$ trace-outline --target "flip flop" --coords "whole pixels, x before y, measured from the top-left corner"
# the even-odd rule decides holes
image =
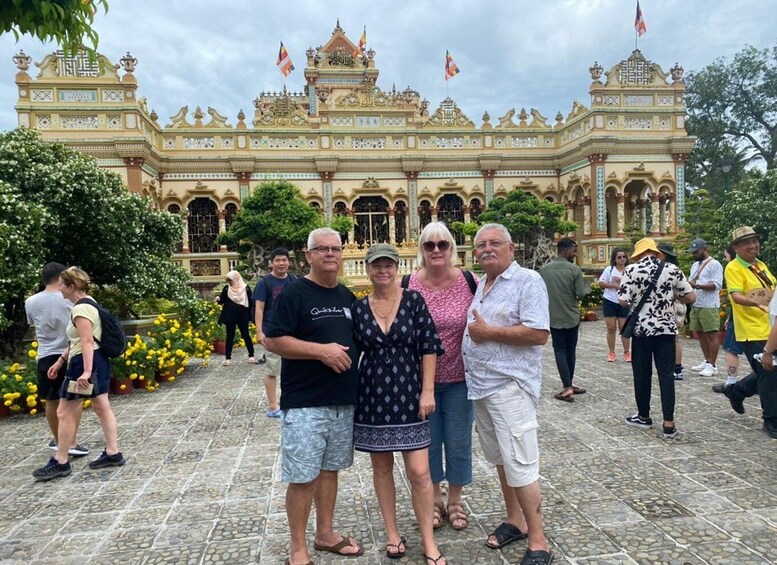
[[[358,545],[351,537],[343,536],[340,542],[331,546],[324,546],[314,542],[314,548],[317,550],[333,553],[343,557],[354,557],[361,556],[364,552],[364,548]],[[341,550],[350,546],[358,547],[358,551],[353,553],[341,553]]]
[[[574,402],[574,400],[573,395],[566,395],[566,396],[561,393],[558,393],[554,395],[555,399],[566,402]]]
[[[445,563],[447,563],[447,561],[443,555],[441,554],[436,558],[434,558],[424,553],[422,553],[423,557],[428,561],[426,562],[432,562],[433,565],[438,565],[441,560]]]
[[[287,558],[285,562],[285,565],[291,565],[289,558]],[[314,565],[314,563],[315,562],[311,561],[305,564],[303,565]]]
[[[497,544],[489,544],[488,539],[486,540],[485,545],[491,549],[499,549],[513,542],[528,538],[528,533],[525,533],[515,526],[506,522],[502,522],[490,535],[496,538]]]
[[[396,544],[388,543],[386,545],[386,549],[385,553],[388,558],[393,559],[397,559],[401,558],[405,555],[406,551],[406,538],[403,536],[400,537],[400,542]],[[396,551],[394,552],[389,551],[390,548],[396,548]],[[400,551],[400,546],[403,548]]]

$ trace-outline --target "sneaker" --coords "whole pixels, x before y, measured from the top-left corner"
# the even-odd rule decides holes
[[[74,456],[78,457],[85,456],[89,454],[89,449],[80,445],[81,444],[75,444],[77,445],[68,449],[68,454]]]
[[[669,427],[663,426],[663,438],[666,439],[671,439],[675,438],[678,434],[678,432],[674,426],[670,428]]]
[[[690,368],[695,372],[700,372],[706,368],[707,364],[708,364],[706,360],[704,360],[699,364]]]
[[[674,380],[676,381],[680,381],[684,380],[684,374],[681,370],[680,372],[675,372],[674,375]]]
[[[57,449],[57,445],[56,440],[53,439],[48,442],[47,447],[52,450],[56,451]]]
[[[706,363],[706,365],[700,372],[699,370],[699,375],[705,377],[709,377],[713,376],[717,374],[717,370],[715,366],[710,363]]]
[[[90,469],[95,469],[112,466],[123,466],[126,462],[121,453],[119,452],[113,455],[108,455],[104,450],[98,458],[89,463],[88,465]]]
[[[276,409],[278,410],[268,410],[265,415],[269,418],[280,418],[281,414],[281,409]]]
[[[629,352],[624,352],[624,353],[623,357],[625,362],[630,363],[632,360],[631,353]]]
[[[40,481],[46,481],[65,476],[70,475],[72,470],[69,461],[61,465],[53,456],[49,461],[47,465],[33,471],[32,475]]]
[[[638,413],[631,416],[625,418],[625,423],[632,426],[647,429],[652,427],[653,423],[651,418],[641,418]]]
[[[607,361],[608,362],[615,362],[616,360],[616,354],[613,352],[609,353],[608,352]]]

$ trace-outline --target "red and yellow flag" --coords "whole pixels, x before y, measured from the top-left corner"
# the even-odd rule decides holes
[[[353,54],[355,57],[365,52],[367,43],[366,26],[365,26],[357,47]]]
[[[637,2],[636,14],[634,27],[639,37],[641,37],[647,30],[643,14],[638,1]]]
[[[282,42],[280,42],[280,47],[276,64],[280,70],[284,77],[288,76],[295,68],[293,64],[287,51]]]
[[[453,77],[460,72],[460,70],[453,60],[449,52],[446,50],[445,75],[445,79],[446,81]]]

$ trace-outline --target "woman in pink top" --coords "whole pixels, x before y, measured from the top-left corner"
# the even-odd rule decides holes
[[[429,418],[431,433],[431,444],[429,450],[430,468],[435,494],[434,528],[442,526],[446,513],[453,529],[461,530],[468,526],[468,514],[461,500],[463,486],[472,482],[472,439],[473,407],[468,399],[461,350],[462,337],[466,324],[466,314],[473,297],[478,280],[472,273],[463,271],[457,267],[458,259],[455,240],[443,222],[432,222],[425,227],[420,235],[418,256],[419,270],[402,281],[402,285],[419,292],[425,300],[446,352],[438,359],[435,376],[435,400],[437,408]],[[449,485],[447,508],[443,500],[439,484],[446,479]]]

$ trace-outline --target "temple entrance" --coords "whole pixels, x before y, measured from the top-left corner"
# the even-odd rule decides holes
[[[375,196],[365,196],[357,199],[353,205],[353,211],[355,226],[354,232],[356,243],[360,245],[368,244],[369,245],[380,242],[389,242],[388,202],[384,198]]]

